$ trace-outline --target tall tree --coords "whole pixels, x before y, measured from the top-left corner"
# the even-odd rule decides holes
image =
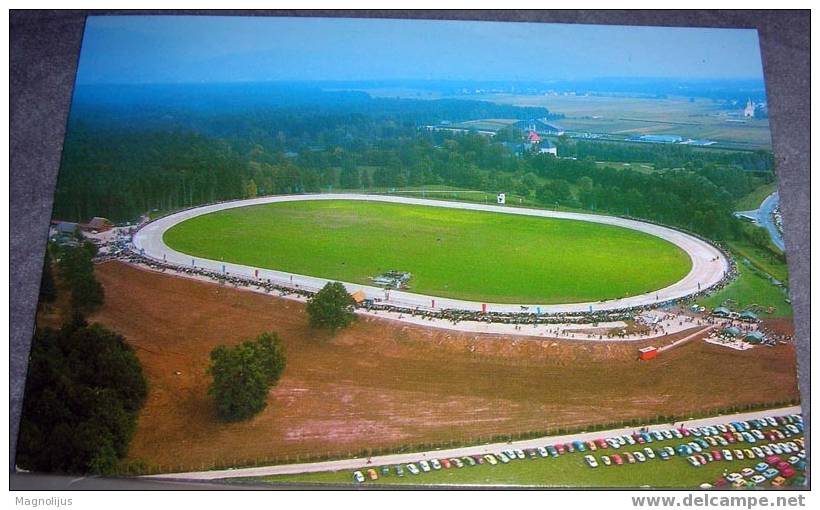
[[[32,343],[19,438],[17,464],[26,469],[45,472],[87,473],[102,474],[110,473],[125,455],[136,425],[137,414],[147,395],[147,386],[139,360],[123,337],[99,325],[88,325],[80,315],[76,315],[58,330],[47,328],[37,330]]]
[[[328,282],[321,290],[308,300],[307,307],[311,326],[328,329],[333,332],[352,323],[355,318],[353,311],[356,302],[340,282]]]
[[[213,378],[209,392],[215,399],[217,412],[220,418],[226,421],[240,421],[249,419],[264,409],[269,389],[278,381],[285,366],[286,359],[281,342],[275,333],[264,333],[253,340],[248,340],[234,347],[218,346],[211,353],[211,366],[209,371]]]

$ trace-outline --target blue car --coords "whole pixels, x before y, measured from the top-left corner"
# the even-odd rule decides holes
[[[688,456],[692,455],[693,451],[691,447],[686,444],[682,444],[678,446],[676,450],[678,454],[684,456]]]
[[[586,447],[583,442],[579,441],[581,440],[577,440],[572,443],[575,448],[578,452],[582,452],[586,451]]]

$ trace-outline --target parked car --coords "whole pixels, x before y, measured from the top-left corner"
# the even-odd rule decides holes
[[[732,452],[733,455],[735,459],[740,460],[745,460],[743,452],[739,449],[734,449]]]
[[[475,461],[477,465],[482,465],[486,462],[485,456],[479,455],[474,455],[470,457]]]
[[[610,456],[612,461],[615,465],[623,465],[624,461],[620,454],[614,454]]]
[[[628,464],[634,464],[636,461],[634,455],[631,455],[633,454],[629,452],[625,452],[624,455]]]
[[[518,449],[514,451],[514,453],[517,458],[522,460],[526,458],[524,451],[522,449]]]
[[[586,448],[590,451],[596,451],[598,448],[595,442],[591,440],[590,440],[585,443]]]
[[[787,478],[791,478],[791,477],[795,476],[796,472],[791,466],[789,466],[779,470],[781,476]]]
[[[427,460],[423,460],[418,462],[419,466],[423,472],[430,472],[431,468]]]
[[[497,454],[496,455],[501,462],[503,464],[510,463],[510,458],[503,452],[501,452]]]
[[[747,467],[741,470],[741,474],[745,477],[750,477],[755,475],[755,471],[751,468]]]
[[[574,453],[575,451],[574,445],[572,443],[568,443],[564,445],[564,447],[567,453]]]
[[[764,458],[765,454],[764,453],[760,447],[755,446],[750,449],[754,452],[754,457],[759,458]]]
[[[688,458],[687,456],[687,461],[694,467],[700,467],[701,464],[700,463],[694,456],[689,456]]]
[[[367,474],[368,478],[372,481],[378,480],[378,475],[375,469],[371,468],[367,470]]]
[[[648,459],[655,459],[656,457],[655,453],[650,447],[646,447],[642,450]]]
[[[546,447],[547,451],[551,457],[555,458],[559,456],[559,452],[557,451],[556,447],[552,446],[548,446]]]
[[[768,479],[771,479],[780,474],[776,469],[772,468],[770,468],[763,472],[762,475]]]
[[[418,475],[420,473],[419,469],[415,464],[411,463],[406,465],[407,469],[410,473],[414,475]]]
[[[744,455],[747,459],[751,460],[755,458],[756,456],[752,450],[748,448],[743,450]]]
[[[687,456],[691,455],[693,453],[693,449],[689,445],[685,444],[680,444],[676,449],[678,455]]]
[[[545,458],[549,456],[549,454],[546,448],[542,447],[538,447],[537,450],[538,454],[543,458]]]
[[[715,450],[711,452],[711,453],[713,460],[718,461],[722,460],[722,455],[720,451],[716,450]]]
[[[391,475],[390,474],[390,467],[388,466],[383,466],[380,468],[381,474],[383,477]]]
[[[756,464],[754,468],[756,472],[761,473],[762,473],[769,469],[769,465],[765,463],[761,462],[757,464]]]
[[[667,429],[666,430],[662,430],[661,433],[665,439],[672,440],[674,437],[671,431]]]
[[[400,465],[396,465],[394,468],[394,469],[396,476],[401,477],[405,476],[404,475],[404,470],[402,466]]]
[[[766,479],[766,478],[758,474],[759,475],[754,475],[749,479],[753,482],[758,485],[765,483]]]
[[[447,459],[442,459],[439,461],[440,466],[446,469],[448,469],[452,467],[450,461]]]
[[[728,481],[733,483],[739,480],[741,480],[744,478],[738,473],[731,473],[725,476],[725,477]]]
[[[442,466],[441,462],[437,459],[432,459],[429,463],[433,470],[439,470],[443,467]]]
[[[605,466],[609,466],[613,463],[612,462],[609,456],[604,455],[602,456],[601,457],[601,461]]]
[[[461,459],[457,458],[453,458],[449,459],[450,463],[456,467],[457,468],[463,468],[465,464],[463,463]]]
[[[634,445],[636,444],[635,440],[632,436],[628,435],[627,435],[622,436],[622,437],[626,443],[626,444],[630,445]]]
[[[782,487],[786,485],[787,481],[787,479],[782,476],[777,476],[772,480],[771,485],[773,487]],[[762,478],[764,482],[766,478],[764,478],[759,475],[756,476],[760,478]]]
[[[637,461],[642,463],[646,461],[646,458],[642,452],[637,451],[633,453],[634,456]]]
[[[727,449],[723,449],[721,453],[724,461],[732,461],[735,459],[734,458],[731,451]]]
[[[469,456],[464,456],[466,457],[462,457],[462,462],[463,460],[464,464],[470,467],[475,466],[477,463],[475,459],[473,457]]]
[[[353,474],[353,478],[354,482],[358,483],[362,483],[365,482],[365,478],[361,471],[355,471]]]
[[[498,461],[496,457],[490,454],[484,455],[484,459],[491,465],[497,465]]]
[[[554,447],[560,456],[561,455],[565,454],[566,450],[563,444],[556,444]]]
[[[662,460],[669,460],[670,456],[667,450],[663,449],[659,449],[658,453],[658,457]]]
[[[598,464],[594,456],[590,455],[585,455],[584,458],[585,461],[590,468],[594,468],[598,467]]]

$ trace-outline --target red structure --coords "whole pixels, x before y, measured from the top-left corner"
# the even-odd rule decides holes
[[[528,141],[531,143],[536,144],[540,142],[541,141],[541,137],[534,131],[530,131],[530,132],[528,136]]]
[[[657,356],[658,352],[657,348],[653,346],[649,346],[639,349],[639,359],[644,360],[649,360],[654,358]]]

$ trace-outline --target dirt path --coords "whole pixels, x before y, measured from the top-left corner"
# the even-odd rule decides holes
[[[786,400],[797,397],[794,351],[789,345],[738,352],[694,341],[647,363],[636,361],[636,349],[650,342],[620,343],[575,342],[446,331],[365,317],[333,338],[309,329],[302,303],[142,270],[116,261],[97,266],[98,277],[105,287],[106,304],[91,318],[123,334],[136,349],[149,381],[149,395],[130,449],[130,457],[168,472],[256,462],[270,464],[307,454],[347,455],[368,448],[411,446],[457,439],[466,441],[503,434],[548,430],[557,427],[712,409],[729,405]],[[208,354],[218,343],[234,344],[268,330],[276,331],[282,338],[289,360],[281,381],[270,393],[267,409],[248,422],[228,424],[217,421],[208,391]],[[688,333],[669,336],[670,342]]]

